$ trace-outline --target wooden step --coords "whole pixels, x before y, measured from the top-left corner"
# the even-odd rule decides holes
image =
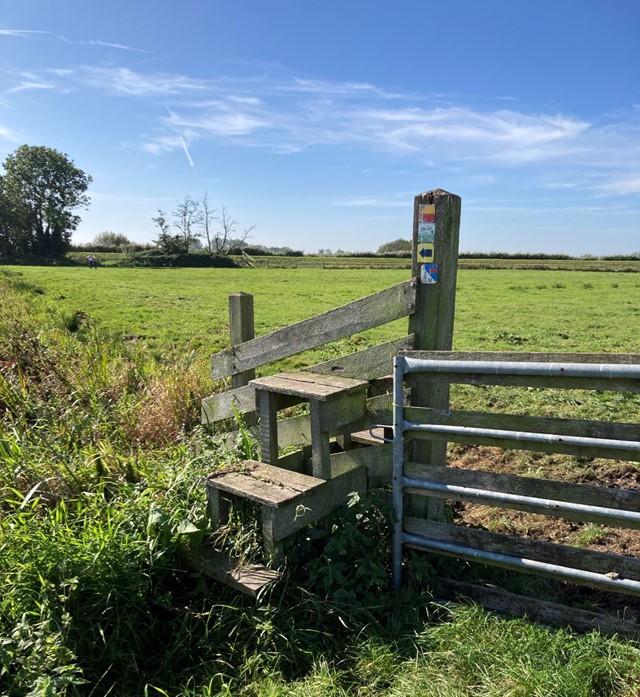
[[[358,391],[364,391],[368,385],[368,382],[337,376],[311,373],[291,372],[286,372],[278,375],[251,380],[250,385],[257,389],[291,395],[306,399],[325,401],[337,396]]]
[[[258,502],[269,507],[278,508],[297,502],[310,493],[315,491],[325,483],[323,480],[256,461],[249,460],[241,462],[238,470],[215,472],[211,473],[205,480],[207,486],[227,493]]]
[[[278,579],[281,575],[278,571],[269,569],[259,564],[243,564],[239,558],[224,553],[205,545],[192,552],[188,557],[189,563],[192,567],[222,583],[251,596],[256,597],[263,588]]]
[[[352,433],[350,437],[352,442],[360,445],[373,446],[379,446],[384,445],[386,439],[393,439],[393,432],[391,429],[383,427],[377,427],[370,430],[360,431]]]

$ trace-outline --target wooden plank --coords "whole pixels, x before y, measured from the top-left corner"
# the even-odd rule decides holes
[[[418,440],[430,440],[436,442],[454,442],[472,445],[484,445],[498,447],[505,449],[568,454],[583,457],[596,457],[634,461],[640,461],[640,455],[636,452],[630,451],[623,448],[591,446],[587,445],[576,445],[563,442],[540,442],[532,440],[527,440],[524,436],[518,441],[497,436],[461,435],[450,433],[439,434],[422,432],[415,430],[406,430],[405,435]]]
[[[385,429],[382,427],[372,428],[371,431],[367,430],[356,432],[351,434],[351,441],[359,445],[372,446],[379,446],[384,444],[385,440]]]
[[[410,422],[510,430],[594,438],[616,439],[634,441],[640,441],[640,423],[627,423],[519,415],[458,410],[439,410],[422,407],[405,407],[404,418]]]
[[[222,491],[277,508],[297,501],[310,492],[322,486],[322,481],[304,474],[294,472],[256,461],[243,461],[238,471],[223,471],[215,472],[207,476],[204,483],[209,487],[213,487]]]
[[[260,391],[257,394],[258,411],[260,416],[260,446],[261,460],[266,463],[277,465],[279,452],[278,443],[277,410],[276,396],[271,393]]]
[[[492,532],[485,530],[444,523],[435,522],[413,517],[405,517],[404,528],[407,532],[443,542],[449,542],[488,551],[496,552],[582,570],[600,574],[616,574],[622,579],[640,580],[640,559],[632,557],[564,545],[556,543],[529,539]]]
[[[414,388],[423,384],[438,385],[463,384],[520,387],[530,387],[540,389],[569,389],[636,392],[640,391],[640,380],[613,378],[597,378],[529,376],[507,375],[481,375],[470,373],[452,373],[439,372],[435,373],[412,373],[407,378],[407,384]]]
[[[251,381],[251,385],[258,390],[297,396],[305,399],[323,401],[331,399],[339,395],[362,391],[367,386],[367,382],[334,375],[327,375],[304,372],[286,372],[273,376],[261,378]]]
[[[339,453],[331,454],[331,472],[333,477],[360,466],[364,466],[366,469],[369,487],[379,486],[391,482],[392,474],[392,443],[386,443],[376,447],[358,448]]]
[[[391,426],[393,423],[393,398],[392,394],[387,394],[367,399],[367,412],[369,423],[384,426]]]
[[[335,340],[340,339],[395,320],[413,312],[415,303],[415,282],[411,280],[348,304],[244,343],[239,346],[216,354],[211,357],[211,374],[213,379],[219,379],[273,362]]]
[[[320,425],[323,431],[335,432],[339,429],[343,429],[350,424],[354,424],[363,420],[366,415],[366,382],[360,391],[343,395],[326,403],[320,403]]]
[[[241,559],[213,549],[205,545],[187,556],[190,566],[222,583],[253,597],[257,597],[261,590],[279,578],[281,574],[277,571],[268,569],[258,564],[243,564]]]
[[[331,479],[330,462],[330,442],[329,433],[322,425],[321,420],[323,403],[314,400],[310,404],[311,443],[312,453],[312,473],[315,477],[325,480]]]
[[[202,422],[208,424],[234,417],[233,405],[236,405],[237,411],[242,414],[255,408],[255,391],[252,385],[238,389],[210,396],[202,400]],[[367,410],[371,422],[383,425],[392,425],[392,396],[388,394],[367,399]],[[279,425],[279,441],[282,448],[285,444],[284,432],[286,420],[280,420]],[[307,438],[311,436],[308,427],[304,432]],[[297,440],[288,444],[298,443],[303,441]]]
[[[255,411],[256,403],[255,390],[251,385],[246,386],[212,395],[203,399],[201,403],[201,422],[204,424],[212,424],[230,418],[234,418],[234,407],[240,415]]]
[[[546,624],[564,627],[570,627],[577,632],[589,632],[595,630],[607,635],[637,639],[640,635],[640,625],[635,622],[608,615],[538,599],[519,595],[495,588],[488,588],[443,578],[435,578],[434,589],[438,596],[445,599],[471,600],[480,604],[487,609],[503,615],[528,619]]]
[[[640,510],[640,491],[631,489],[603,487],[587,484],[578,484],[552,480],[475,470],[469,470],[452,467],[427,467],[414,463],[406,463],[405,475],[418,478],[428,478],[433,481],[486,489],[490,491],[502,491],[507,493],[545,498],[627,510]]]
[[[559,580],[600,589],[605,591],[640,597],[640,589],[624,585],[624,580],[613,576],[606,576],[602,575],[598,579],[596,574],[591,574],[589,581],[567,576],[561,576],[558,569],[542,566],[535,566],[518,557],[510,557],[506,555],[499,557],[495,555],[490,558],[480,556],[481,550],[473,548],[465,547],[442,549],[437,542],[426,538],[420,541],[414,538],[411,542],[406,542],[404,546],[435,554],[487,565],[512,571],[522,572],[555,580]],[[536,560],[527,560],[531,562]]]
[[[393,369],[393,360],[399,351],[413,348],[413,334],[334,359],[313,365],[306,368],[300,368],[304,372],[338,375],[344,377],[362,380],[371,380],[391,374]]]
[[[247,341],[251,340],[255,337],[254,328],[254,311],[253,296],[243,292],[239,292],[229,296],[230,341],[233,348]],[[242,373],[236,374],[232,376],[232,384],[233,388],[237,388],[247,385],[251,379],[255,378],[255,370],[251,369]]]
[[[349,494],[355,491],[366,492],[366,471],[364,467],[359,467],[345,472],[328,481],[324,482],[322,487],[307,492],[302,500],[274,511],[271,532],[274,541],[280,541],[291,535],[298,530],[325,517],[331,513],[333,509],[345,502]]]
[[[286,470],[304,473],[306,465],[306,461],[310,458],[310,454],[306,454],[303,449],[299,450],[282,455],[278,458],[278,467]]]
[[[278,440],[280,448],[303,444],[311,444],[311,431],[310,418],[308,414],[304,414],[298,416],[278,421]]]
[[[409,428],[405,432],[408,436],[419,439],[445,440],[469,444],[497,446],[507,449],[516,449],[540,452],[551,452],[593,457],[609,458],[640,462],[640,452],[605,445],[572,444],[564,442],[538,442],[524,437],[524,433],[535,433],[559,436],[572,436],[599,439],[612,439],[636,443],[640,442],[640,424],[581,420],[506,414],[439,410],[409,407],[404,410],[405,419],[409,422],[450,426],[461,426],[505,430],[519,433],[522,437],[517,441],[497,436],[470,435],[447,433],[442,434],[414,431]]]
[[[405,468],[405,476],[442,483],[485,490],[489,492],[502,492],[511,494],[528,496],[558,502],[567,502],[632,511],[640,510],[640,492],[627,489],[616,489],[509,475],[445,467],[427,466],[415,463],[406,463]],[[531,512],[553,517],[593,522],[633,529],[640,529],[640,522],[619,520],[615,522],[595,512],[559,511],[552,505],[545,507],[532,503],[500,501],[492,500],[487,496],[449,492],[422,491],[422,495]],[[409,487],[408,490],[419,495],[420,489]]]

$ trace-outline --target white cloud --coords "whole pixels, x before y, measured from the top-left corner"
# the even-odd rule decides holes
[[[55,89],[56,85],[50,82],[46,82],[29,80],[25,80],[18,85],[7,90],[7,94],[16,93],[29,90],[48,90]]]
[[[638,175],[627,178],[623,178],[608,182],[603,184],[598,187],[601,191],[624,195],[633,194],[640,194],[640,174],[636,174]]]
[[[195,143],[230,141],[237,147],[254,148],[285,155],[312,149],[349,148],[384,154],[417,167],[444,168],[477,183],[495,183],[496,173],[505,168],[528,168],[528,176],[541,187],[618,192],[627,195],[637,194],[640,177],[640,157],[638,111],[633,105],[590,122],[576,116],[559,113],[531,113],[522,108],[480,109],[468,104],[433,106],[442,95],[397,95],[368,83],[316,80],[266,73],[243,79],[217,75],[208,79],[176,73],[147,72],[130,68],[86,65],[75,68],[65,66],[19,74],[19,81],[8,91],[16,93],[28,90],[94,90],[106,97],[141,100],[149,107],[159,109],[153,135],[134,134],[146,152],[157,154],[182,149],[192,167]],[[553,162],[553,186],[537,173],[541,165],[547,168]],[[159,112],[169,105],[169,115]]]
[[[85,66],[76,73],[78,81],[85,85],[118,95],[144,98],[149,97],[160,97],[177,96],[187,93],[202,92],[209,88],[209,83],[203,80],[191,78],[177,74],[151,74],[145,75],[134,71],[128,68],[110,68]]]
[[[208,133],[217,136],[230,136],[245,135],[273,125],[270,121],[259,115],[231,109],[228,105],[222,103],[216,111],[212,109],[193,117],[187,116],[182,116],[172,113],[166,120],[172,128],[186,128],[201,135]]]
[[[430,110],[416,108],[373,110],[356,115],[361,132],[368,132],[371,137],[390,148],[408,152],[449,147],[448,156],[457,159],[481,159],[498,163],[515,164],[563,156],[580,148],[579,137],[590,127],[586,122],[558,115],[530,115],[510,110],[483,112],[463,107],[450,107]]]

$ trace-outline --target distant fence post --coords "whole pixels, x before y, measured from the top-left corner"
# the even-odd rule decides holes
[[[235,347],[254,338],[255,334],[254,321],[254,310],[253,295],[243,292],[239,292],[229,295],[230,345]],[[232,388],[245,387],[255,376],[255,368],[236,374],[232,375]],[[253,425],[256,420],[255,411],[245,414],[246,425]]]
[[[412,275],[418,279],[416,305],[416,311],[409,319],[409,332],[414,334],[414,350],[452,350],[459,245],[459,233],[461,209],[461,197],[438,189],[414,196],[412,262]],[[412,389],[411,397],[412,405],[446,409],[449,405],[449,386],[445,384],[418,385]],[[417,462],[444,466],[446,462],[446,441],[421,441],[414,444],[413,459]],[[440,499],[421,497],[411,497],[409,504],[418,515],[432,519],[443,518],[443,503]]]

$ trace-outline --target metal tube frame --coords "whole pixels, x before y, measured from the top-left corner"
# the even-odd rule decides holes
[[[504,568],[537,573],[543,575],[586,583],[599,588],[640,596],[640,582],[588,571],[496,552],[487,551],[462,545],[427,538],[417,535],[406,533],[403,536],[403,542],[433,552],[439,552],[484,563],[489,563]]]
[[[404,356],[405,364],[405,373],[423,372],[428,373],[472,373],[478,375],[511,375],[541,377],[607,378],[616,379],[640,379],[640,364],[595,364],[530,362],[451,360],[430,360],[414,358]]]
[[[622,450],[636,453],[640,453],[640,442],[636,441],[607,439],[601,438],[549,434],[533,432],[527,432],[449,425],[426,424],[411,422],[404,422],[404,430],[448,435],[453,436],[457,435],[471,437],[487,438],[501,440],[510,440],[520,442],[530,442],[550,444],[592,447],[614,450]]]
[[[394,438],[392,452],[392,472],[394,520],[393,533],[393,547],[392,557],[393,588],[399,589],[402,578],[402,553],[403,531],[404,501],[403,481],[404,469],[404,378],[406,358],[399,356],[394,359],[393,400],[393,434]]]
[[[631,379],[640,379],[640,364],[612,364],[548,363],[532,362],[429,360],[398,356],[394,361],[393,406],[393,502],[394,510],[393,551],[393,588],[399,589],[402,579],[402,545],[407,543],[429,550],[458,556],[513,569],[528,571],[589,584],[597,587],[640,596],[640,581],[612,578],[605,575],[495,552],[491,552],[405,533],[403,529],[404,488],[420,488],[440,493],[457,493],[499,502],[520,503],[561,512],[595,514],[609,519],[640,524],[640,513],[610,508],[543,499],[404,477],[404,436],[406,431],[419,431],[441,434],[473,436],[506,440],[538,442],[596,447],[618,451],[640,452],[640,442],[534,433],[503,430],[413,423],[404,420],[404,375],[410,373],[473,373],[479,375],[499,375]]]
[[[532,508],[539,508],[542,515],[548,510],[564,513],[593,514],[614,524],[618,521],[635,524],[640,528],[640,512],[555,500],[477,488],[448,484],[426,480],[403,477],[403,488],[422,489],[444,495],[459,495],[481,499],[483,503],[488,502],[516,504],[524,504]]]

